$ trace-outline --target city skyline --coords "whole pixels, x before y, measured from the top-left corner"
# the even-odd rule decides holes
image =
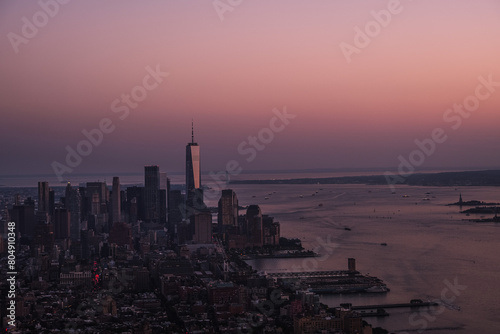
[[[197,141],[203,144],[202,156],[204,172],[224,170],[229,161],[236,160],[245,171],[323,168],[398,168],[400,155],[406,158],[417,148],[415,141],[431,138],[434,129],[444,129],[446,138],[418,169],[461,168],[499,168],[500,156],[486,153],[498,149],[499,91],[500,74],[497,63],[500,52],[495,33],[500,27],[497,18],[499,2],[483,0],[478,2],[458,1],[400,1],[396,8],[391,1],[343,3],[320,2],[313,5],[296,1],[269,4],[263,1],[244,2],[221,14],[211,2],[199,4],[152,2],[147,6],[128,1],[120,2],[120,7],[93,1],[60,3],[57,9],[46,9],[37,2],[19,1],[2,4],[0,67],[5,88],[0,94],[0,109],[5,116],[0,147],[6,158],[0,166],[0,175],[54,174],[53,162],[66,165],[67,146],[76,151],[79,143],[94,135],[90,154],[68,167],[76,174],[102,172],[124,173],[141,170],[144,164],[159,165],[166,171],[182,172],[183,143],[188,142],[190,122],[194,118],[197,125]],[[250,140],[269,127],[276,110],[285,110],[295,116],[283,130],[275,133],[262,150],[256,149],[257,156],[240,153],[251,147]],[[471,112],[454,108],[468,103]],[[473,98],[479,93],[477,109]]]
[[[298,0],[122,1],[20,0],[0,2],[0,120],[0,286],[5,295],[0,301],[0,322],[8,333],[222,333],[371,334],[429,332],[497,333],[500,326],[498,299],[500,196],[500,111],[500,0],[436,0],[308,1]]]

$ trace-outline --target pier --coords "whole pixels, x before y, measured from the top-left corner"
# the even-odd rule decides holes
[[[280,278],[300,278],[304,279],[309,278],[321,278],[344,277],[348,277],[354,274],[359,274],[358,272],[354,271],[340,270],[335,271],[321,271],[299,272],[291,272],[285,271],[287,272],[273,273],[266,273],[266,276],[277,279]]]
[[[440,305],[436,302],[421,302],[417,303],[409,303],[389,304],[371,305],[353,306],[349,307],[353,310],[364,310],[375,309],[396,308],[404,308],[411,307],[409,308],[420,307],[436,306]]]
[[[301,288],[319,294],[338,294],[361,293],[384,293],[391,290],[379,278],[367,275],[363,275],[354,269],[354,259],[351,259],[351,270],[310,271],[304,272],[291,272],[265,273],[265,276],[283,284],[294,284],[289,281],[299,282]]]

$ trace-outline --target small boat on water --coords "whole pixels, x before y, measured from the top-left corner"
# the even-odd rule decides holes
[[[388,286],[382,285],[377,285],[370,287],[365,290],[365,292],[372,293],[381,293],[391,291],[386,287]]]

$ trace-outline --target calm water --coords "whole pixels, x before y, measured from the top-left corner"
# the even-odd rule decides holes
[[[465,200],[473,199],[500,202],[500,189],[491,187],[450,188],[434,187],[397,187],[397,194],[391,194],[387,186],[325,185],[285,185],[267,186],[242,185],[234,187],[242,205],[258,203],[265,214],[271,215],[281,222],[282,236],[299,237],[305,247],[311,249],[330,242],[329,247],[318,248],[323,257],[314,259],[266,259],[249,261],[255,269],[269,272],[288,270],[313,270],[346,269],[349,256],[356,258],[358,271],[382,278],[392,291],[386,294],[329,295],[321,297],[321,302],[335,307],[344,301],[359,305],[408,302],[414,298],[426,300],[440,299],[441,293],[447,286],[445,281],[456,282],[462,287],[453,301],[439,314],[430,313],[414,314],[408,309],[387,309],[391,316],[380,318],[367,318],[368,322],[395,332],[417,332],[425,327],[427,332],[440,333],[500,333],[500,224],[488,223],[474,223],[462,220],[469,217],[459,214],[459,207],[448,207],[443,204],[457,202],[460,191]],[[455,295],[451,292],[446,292],[446,297],[450,299]],[[422,199],[429,196],[429,202]]]

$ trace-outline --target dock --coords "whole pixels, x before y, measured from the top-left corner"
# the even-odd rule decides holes
[[[367,275],[363,275],[355,270],[331,270],[329,271],[320,271],[292,272],[290,271],[274,273],[265,273],[266,277],[271,278],[275,281],[284,284],[291,284],[290,281],[294,281],[300,284],[302,289],[310,291],[319,294],[339,294],[362,293],[385,293],[391,290],[379,278]]]
[[[337,270],[335,271],[319,271],[297,272],[292,272],[290,271],[282,272],[266,273],[266,276],[277,279],[278,278],[303,278],[301,279],[310,278],[323,278],[344,277],[348,277],[354,274],[358,274],[360,273],[346,270]]]
[[[436,302],[422,302],[420,303],[407,303],[391,304],[369,305],[355,306],[351,306],[352,311],[353,310],[364,310],[375,309],[396,308],[408,308],[423,307],[436,306],[440,305]]]

